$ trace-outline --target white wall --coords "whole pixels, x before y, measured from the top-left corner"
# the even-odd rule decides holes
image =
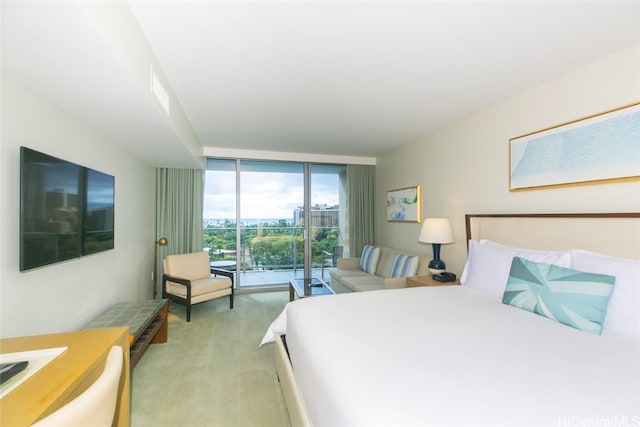
[[[135,157],[123,148],[112,143],[85,125],[3,78],[2,84],[0,175],[0,337],[8,337],[70,331],[82,328],[107,307],[118,301],[149,299],[152,291],[151,280],[155,218],[155,167]],[[19,149],[23,145],[115,176],[115,249],[23,272],[19,272]]]
[[[640,211],[640,181],[516,192],[509,192],[509,168],[508,145],[511,138],[639,101],[640,97],[640,45],[636,45],[564,75],[447,127],[421,141],[389,154],[378,159],[376,179],[376,221],[377,243],[429,253],[432,245],[417,244],[420,224],[386,223],[385,218],[386,191],[418,184],[423,185],[423,212],[425,217],[446,217],[451,221],[456,243],[442,247],[441,257],[451,272],[461,274],[466,257],[464,214],[471,213],[604,212]]]

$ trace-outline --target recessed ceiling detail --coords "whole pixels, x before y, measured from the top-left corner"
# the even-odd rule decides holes
[[[157,165],[189,164],[194,152],[205,147],[231,149],[374,157],[418,140],[447,125],[621,49],[640,42],[640,3],[635,1],[551,2],[529,1],[498,2],[492,1],[203,1],[145,1],[99,3],[128,9],[127,25],[116,23],[100,30],[76,2],[2,2],[2,69],[3,75],[106,134]],[[100,32],[109,31],[135,49],[145,44],[156,62],[155,66],[171,106],[171,117],[181,118],[179,123],[168,121],[137,76],[131,74],[131,62],[139,59],[115,51]]]

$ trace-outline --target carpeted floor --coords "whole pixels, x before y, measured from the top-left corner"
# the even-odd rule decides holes
[[[185,323],[185,307],[170,303],[168,343],[151,345],[133,371],[132,380],[132,427],[193,426],[230,427],[235,426],[278,427],[291,425],[277,379],[273,361],[273,344],[257,349],[269,324],[276,318],[288,301],[288,291],[236,295],[233,311],[229,309],[228,298],[221,298],[193,306],[190,323]]]

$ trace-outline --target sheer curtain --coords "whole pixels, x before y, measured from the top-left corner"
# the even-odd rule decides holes
[[[204,176],[203,171],[198,169],[180,169],[158,168],[156,172],[156,239],[163,237],[167,238],[168,242],[167,246],[159,247],[159,260],[170,254],[177,254],[201,251],[203,247],[203,210]]]
[[[361,255],[363,247],[368,244],[375,244],[375,166],[363,165],[347,165],[347,223],[345,227],[345,246],[349,251],[349,256],[356,257]]]

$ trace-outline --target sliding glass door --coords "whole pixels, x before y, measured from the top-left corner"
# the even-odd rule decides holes
[[[204,208],[204,234],[205,250],[209,250],[212,266],[236,270],[236,288],[287,286],[290,277],[303,277],[311,275],[328,279],[327,270],[333,266],[333,258],[341,245],[341,218],[345,215],[340,203],[345,174],[345,166],[319,165],[304,163],[222,159],[207,159]]]
[[[243,271],[244,286],[276,286],[288,283],[289,273],[304,269],[304,243],[303,238],[304,224],[299,222],[296,217],[296,212],[304,203],[304,175],[303,164],[259,161],[240,161],[240,236]]]
[[[336,266],[337,258],[342,257],[343,251],[343,227],[344,221],[341,217],[344,212],[344,187],[346,176],[346,169],[344,165],[334,165],[314,164],[309,166],[311,171],[310,188],[310,213],[311,259],[312,275],[319,277],[326,281],[330,280],[328,270]]]
[[[204,250],[209,251],[211,266],[232,270],[236,270],[238,265],[237,224],[237,206],[236,175],[237,162],[234,160],[220,159],[208,163],[205,175],[205,194],[203,206],[203,236]]]

